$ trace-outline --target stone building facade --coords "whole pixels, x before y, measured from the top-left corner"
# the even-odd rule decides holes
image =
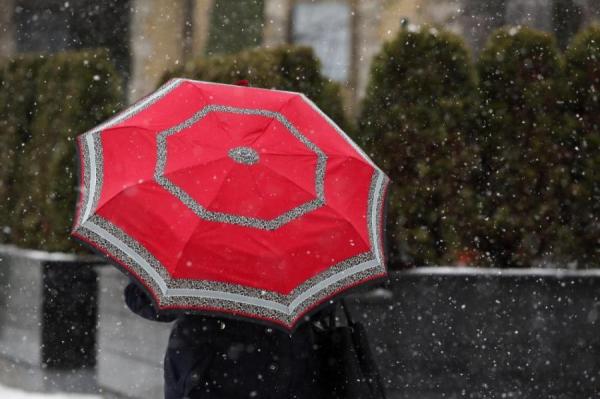
[[[131,101],[143,96],[156,87],[162,75],[168,70],[192,58],[202,56],[204,52],[208,35],[209,18],[213,0],[202,0],[192,1],[180,0],[176,1],[168,0],[133,0],[131,19],[131,31],[130,48],[132,63],[132,71],[129,86],[129,97]]]
[[[218,5],[235,9],[239,3],[240,13],[245,13],[244,2],[251,2],[263,11],[257,16],[263,39],[255,44],[270,47],[286,43],[294,43],[312,46],[321,60],[325,74],[343,85],[351,106],[357,104],[367,84],[370,62],[384,41],[391,39],[403,24],[440,26],[464,36],[476,55],[492,30],[504,25],[525,25],[556,33],[562,46],[577,29],[600,18],[600,2],[596,0],[228,0],[110,0],[100,3],[87,0],[69,3],[63,0],[1,0],[0,5],[0,58],[17,52],[38,51],[49,52],[95,46],[106,46],[117,55],[116,60],[127,82],[130,102],[136,100],[154,89],[165,71],[193,58],[206,55],[209,32],[215,28],[211,16]],[[244,35],[244,25],[234,22],[216,29],[238,30]]]
[[[368,0],[267,0],[265,6],[265,15],[264,44],[269,46],[287,42],[294,42],[294,31],[295,13],[301,7],[309,5],[315,8],[315,15],[319,12],[317,4],[322,3],[345,4],[352,18],[352,23],[349,28],[351,64],[347,78],[342,83],[351,91],[355,104],[362,95],[367,84],[370,62],[372,58],[379,50],[383,42],[392,38],[400,28],[402,23],[417,26],[425,24],[443,27],[463,36],[475,54],[482,48],[491,31],[505,25],[521,25],[556,33],[561,44],[565,44],[570,36],[582,27],[600,18],[600,3],[596,0]]]

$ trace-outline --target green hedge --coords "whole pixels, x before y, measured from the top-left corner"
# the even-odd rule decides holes
[[[461,231],[470,227],[475,210],[474,193],[469,184],[470,172],[478,163],[477,149],[469,147],[470,126],[475,122],[468,117],[475,113],[475,77],[469,54],[462,40],[455,35],[432,28],[424,28],[417,31],[401,30],[393,41],[386,43],[372,63],[370,79],[360,121],[360,140],[392,179],[388,224],[392,236],[390,244],[392,265],[400,266],[446,264],[461,256],[465,246],[462,241]]]
[[[14,209],[16,201],[15,180],[19,165],[19,161],[23,154],[25,144],[31,139],[30,128],[31,122],[35,116],[37,108],[35,100],[37,92],[37,82],[35,78],[44,62],[44,58],[32,55],[22,55],[17,58],[1,62],[0,67],[0,200],[0,242],[9,242],[12,232],[12,222]]]
[[[7,87],[18,87],[25,71],[32,71],[28,77],[30,91],[19,106],[27,110],[28,118],[22,113],[12,115],[17,120],[12,123],[30,135],[13,167],[14,174],[11,187],[14,211],[8,219],[11,225],[10,242],[25,247],[55,251],[70,251],[81,248],[68,239],[75,207],[77,181],[75,137],[108,118],[123,105],[120,81],[106,51],[90,52],[62,53],[46,57],[32,69],[28,60],[7,61],[14,70],[21,71],[6,80],[3,90],[3,97],[19,94]],[[3,110],[14,108],[15,105],[10,105]]]
[[[479,265],[510,266],[531,266],[546,260],[562,266],[599,267],[600,258],[600,28],[596,25],[577,35],[562,58],[552,37],[529,29],[504,29],[494,32],[473,69],[462,41],[449,33],[428,28],[412,32],[405,29],[374,58],[357,137],[394,181],[391,197],[389,227],[393,232],[391,260],[395,266],[438,264],[471,261]],[[75,136],[94,126],[123,106],[119,81],[105,52],[59,54],[54,56],[25,56],[0,62],[0,233],[0,239],[24,246],[65,252],[76,247],[67,239],[74,211],[75,193]],[[227,83],[247,78],[253,86],[304,92],[347,131],[350,127],[344,115],[339,86],[322,76],[317,58],[309,48],[285,47],[273,49],[257,49],[200,59],[169,73],[164,79],[175,76]]]
[[[568,94],[567,110],[573,125],[572,134],[573,160],[571,169],[572,179],[569,200],[566,204],[566,210],[569,216],[569,226],[573,236],[572,245],[563,248],[563,256],[573,256],[580,267],[600,267],[600,25],[590,27],[576,36],[565,53]]]
[[[563,107],[564,97],[564,75],[561,57],[554,39],[551,35],[530,29],[506,28],[494,32],[480,55],[478,66],[483,115],[481,128],[478,133],[482,146],[482,172],[481,200],[484,217],[478,235],[481,251],[492,265],[507,267],[532,266],[543,260],[556,262],[556,244],[573,238],[563,217],[562,205],[567,201],[566,193],[570,183],[569,170],[571,151],[568,138],[569,130]]]
[[[264,0],[215,0],[212,6],[206,54],[210,55],[221,54],[230,54],[238,52],[251,47],[256,47],[260,45],[262,41],[262,35],[264,23]]]
[[[345,117],[339,85],[329,80],[321,74],[319,62],[311,49],[304,47],[284,46],[272,49],[255,49],[243,51],[237,54],[206,57],[195,60],[178,69],[171,71],[163,78],[163,82],[172,77],[184,77],[198,80],[218,82],[231,84],[242,79],[248,80],[251,86],[301,92],[305,94],[312,100],[327,114],[344,129],[351,130],[351,126]]]
[[[389,228],[392,232],[391,259],[394,266],[470,263],[478,266],[527,267],[545,264],[566,267],[598,267],[600,263],[600,55],[600,28],[593,25],[575,38],[563,57],[551,35],[525,28],[503,28],[492,33],[478,60],[474,74],[462,41],[450,34],[427,27],[417,31],[401,30],[393,41],[386,43],[374,60],[360,121],[360,141],[392,178]]]

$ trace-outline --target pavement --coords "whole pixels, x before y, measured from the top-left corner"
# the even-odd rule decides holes
[[[94,395],[78,394],[56,393],[50,393],[28,392],[23,390],[12,388],[6,387],[0,384],[0,398],[5,399],[102,399],[101,396]]]

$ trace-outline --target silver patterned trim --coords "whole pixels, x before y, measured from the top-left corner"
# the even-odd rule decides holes
[[[268,319],[276,320],[290,327],[307,309],[341,290],[365,280],[385,273],[385,268],[381,261],[383,256],[379,242],[380,220],[382,201],[387,181],[384,174],[374,170],[370,185],[367,218],[372,252],[363,253],[333,265],[325,271],[313,277],[287,295],[220,282],[173,279],[159,261],[153,256],[139,243],[113,224],[97,215],[93,216],[75,232],[117,257],[120,263],[128,265],[137,276],[148,286],[153,287],[158,297],[159,305],[166,308],[172,306],[220,308],[226,311],[255,314]]]
[[[84,207],[80,211],[80,218],[77,224],[82,224],[91,217],[92,212],[96,207],[101,191],[103,175],[102,154],[102,148],[99,134],[104,130],[113,126],[137,114],[150,106],[181,84],[182,80],[175,79],[168,82],[155,92],[126,109],[105,122],[80,136],[85,159],[90,161],[84,167],[89,173],[89,180],[86,181],[86,189],[81,192],[82,197],[80,203]]]
[[[378,226],[380,222],[378,209],[382,206],[383,192],[387,184],[386,177],[383,173],[376,172],[372,182],[369,197],[369,206],[371,210],[369,213],[369,220],[370,226],[369,230],[371,238],[371,246],[374,250],[378,263],[383,264],[383,250],[380,245],[380,239]]]
[[[253,149],[249,147],[245,147],[237,147],[233,148],[228,151],[228,156],[232,159],[238,163],[248,165],[252,165],[258,162],[260,158],[257,152]]]
[[[307,213],[325,205],[324,182],[327,157],[323,151],[306,137],[280,113],[274,111],[259,109],[242,108],[223,105],[207,105],[197,112],[191,117],[177,125],[161,132],[157,136],[157,162],[154,177],[158,184],[177,198],[202,219],[210,221],[232,224],[266,230],[275,230]],[[196,201],[182,188],[172,182],[165,174],[165,169],[167,161],[167,138],[195,124],[211,112],[219,112],[263,116],[279,121],[298,140],[317,156],[317,164],[315,170],[315,188],[316,198],[271,219],[265,219],[232,214],[209,210]]]
[[[136,275],[147,285],[154,288],[160,305],[166,307],[172,304],[186,303],[188,307],[201,306],[211,302],[213,307],[260,315],[266,318],[278,320],[287,325],[291,325],[310,305],[332,294],[332,290],[352,284],[365,276],[375,273],[380,265],[370,252],[358,255],[334,265],[326,271],[314,277],[287,295],[230,284],[205,281],[174,279],[168,276],[160,263],[134,240],[108,221],[95,215],[78,228],[77,234],[113,255],[121,263],[129,266]]]

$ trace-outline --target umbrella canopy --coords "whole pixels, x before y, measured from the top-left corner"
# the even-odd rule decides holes
[[[226,314],[270,321],[291,329],[311,309],[349,288],[386,275],[383,245],[383,206],[389,179],[350,138],[307,98],[299,93],[227,85],[174,78],[155,92],[96,128],[78,137],[81,168],[80,197],[72,235],[102,252],[145,287],[160,310],[182,310]]]

